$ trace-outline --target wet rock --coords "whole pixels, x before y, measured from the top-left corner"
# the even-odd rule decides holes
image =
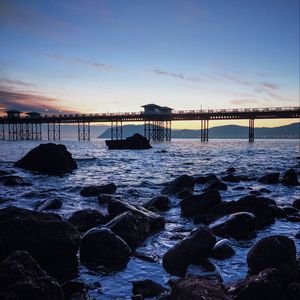
[[[107,222],[107,216],[103,215],[99,210],[91,209],[85,209],[74,212],[69,218],[68,221],[73,224],[76,229],[81,232],[85,232],[90,229],[99,225],[104,224]]]
[[[175,300],[197,300],[201,299],[210,300],[230,300],[232,299],[226,292],[222,284],[221,284],[216,280],[211,280],[197,277],[197,276],[188,275],[173,284],[170,299]]]
[[[225,217],[218,220],[213,224],[211,226],[213,233],[218,236],[227,237],[231,237],[237,239],[243,239],[248,238],[254,234],[255,228],[255,222],[256,218],[252,213],[244,212],[238,212]]]
[[[206,176],[198,176],[194,178],[194,182],[197,184],[205,184],[210,181],[215,180],[219,180],[216,175],[212,174],[210,174]]]
[[[50,199],[46,200],[39,204],[37,209],[40,211],[50,210],[53,209],[57,209],[61,208],[63,203],[62,202],[59,198],[52,198],[54,199]]]
[[[236,176],[241,180],[239,181],[246,181],[247,182],[256,180],[255,179],[255,178],[245,175],[238,175],[240,176]]]
[[[135,135],[125,138],[127,139],[115,140],[106,140],[105,142],[109,149],[138,149],[136,150],[148,149],[152,148],[147,138],[137,133],[133,134]]]
[[[129,247],[126,242],[110,230],[110,229],[102,227],[103,228],[93,228],[86,232],[82,239],[80,250],[80,260],[85,264],[100,265],[114,270],[118,270],[124,268],[129,260],[131,252]]]
[[[143,253],[136,251],[133,254],[133,256],[141,260],[143,260],[149,262],[157,263],[159,260],[158,256],[154,254],[149,254]]]
[[[300,222],[300,215],[291,215],[286,217],[287,221],[294,222]]]
[[[145,298],[157,297],[158,296],[167,291],[166,290],[166,289],[159,284],[151,280],[147,279],[144,280],[131,282],[133,287],[131,292],[135,295],[141,295]]]
[[[262,188],[258,190],[262,193],[271,193],[271,191],[270,190],[265,188]]]
[[[162,194],[175,194],[183,190],[188,190],[193,191],[195,183],[193,177],[188,175],[182,175],[180,176],[170,183],[163,189]]]
[[[80,192],[81,196],[87,197],[94,196],[98,196],[101,194],[112,194],[116,192],[117,188],[117,187],[114,183],[110,183],[108,184],[97,186],[92,186],[84,187]]]
[[[286,213],[284,210],[276,205],[269,205],[269,209],[271,210],[273,216],[277,218],[282,218],[286,217],[287,214]]]
[[[0,260],[4,259],[12,252],[18,250],[24,250],[29,252],[49,274],[54,274],[58,277],[60,270],[57,268],[66,266],[68,270],[63,269],[64,274],[77,268],[77,261],[76,256],[80,242],[80,236],[78,231],[74,228],[72,224],[62,219],[59,215],[33,211],[12,206],[0,210]]]
[[[160,195],[162,196],[158,196],[154,197],[150,200],[143,206],[147,209],[148,209],[152,207],[160,211],[168,211],[171,207],[171,203],[170,199],[166,196]]]
[[[237,186],[239,187],[233,187],[232,190],[243,190],[246,188],[242,186]]]
[[[293,207],[298,209],[299,211],[300,209],[300,199],[296,199],[293,203]]]
[[[176,193],[176,195],[179,199],[183,199],[189,197],[193,195],[193,192],[190,190],[182,189],[184,190],[179,191],[181,192]]]
[[[223,191],[227,190],[227,185],[225,183],[218,179],[214,179],[209,181],[204,185],[203,190],[203,191],[207,191],[216,189],[219,190],[223,190]]]
[[[259,196],[263,195],[262,194],[260,191],[254,190],[252,191],[250,191],[249,194]]]
[[[24,179],[18,176],[6,176],[2,178],[4,180],[3,184],[7,186],[29,186],[32,184],[27,182]]]
[[[106,204],[115,199],[116,199],[115,196],[114,196],[110,194],[100,194],[98,197],[98,203],[101,204]]]
[[[67,282],[66,282],[61,286],[63,290],[65,300],[87,300],[91,299],[87,296],[87,290],[88,290],[86,285],[83,281],[75,280],[71,280]]]
[[[127,211],[117,216],[108,223],[105,226],[111,230],[120,237],[133,249],[141,245],[149,234],[150,232],[150,225],[148,221],[147,217],[140,213],[137,213],[133,211]]]
[[[287,299],[292,300],[296,300],[300,299],[300,283],[298,282],[293,282],[288,286],[287,293]]]
[[[236,168],[232,167],[229,168],[225,171],[228,173],[232,173],[236,172]]]
[[[240,179],[232,174],[231,173],[227,175],[222,177],[221,179],[226,182],[239,183],[240,181]]]
[[[189,217],[204,213],[209,209],[218,204],[222,202],[220,194],[217,190],[210,190],[210,191],[197,195],[195,195],[188,197],[184,199],[180,202],[181,210],[182,214],[185,216],[189,216]]]
[[[297,175],[294,169],[288,169],[283,176],[282,181],[281,179],[282,184],[287,185],[294,186],[299,185],[299,183]]]
[[[0,176],[5,176],[10,174],[10,172],[4,170],[0,170]]]
[[[275,184],[279,183],[279,179],[280,173],[276,172],[276,173],[267,174],[267,175],[261,177],[258,181],[259,182],[265,184]]]
[[[62,291],[57,281],[46,273],[32,257],[27,251],[18,251],[11,254],[0,266],[0,299],[24,299],[37,300],[41,299],[46,300],[62,300],[64,299]]]
[[[296,234],[295,236],[296,238],[300,239],[300,229]]]
[[[153,233],[158,231],[164,228],[165,224],[165,221],[163,217],[156,213],[150,211],[140,206],[134,206],[127,203],[116,200],[109,202],[108,205],[108,212],[109,214],[112,218],[126,211],[130,211],[141,214],[147,218],[150,225],[150,233]]]
[[[299,210],[295,208],[295,207],[287,205],[281,207],[286,213],[287,214],[296,214],[298,211]]]
[[[163,266],[167,272],[171,274],[180,276],[185,274],[189,264],[196,264],[207,258],[210,254],[216,242],[216,240],[210,229],[201,225],[200,227],[192,231],[189,235],[166,252],[163,257]]]
[[[264,270],[257,275],[251,276],[243,280],[239,281],[229,288],[230,295],[231,293],[234,299],[237,300],[285,300],[284,292],[281,286],[281,278],[280,274],[278,270],[273,268],[269,268]]]
[[[248,253],[247,257],[247,261],[249,269],[252,274],[257,274],[263,270],[267,268],[276,268],[280,273],[285,284],[292,282],[293,280],[297,278],[296,251],[295,245],[293,241],[289,238],[285,236],[281,235],[276,235],[272,236],[269,236],[262,239],[255,243]]]
[[[69,172],[77,168],[77,165],[71,154],[64,145],[58,145],[51,143],[46,144],[41,144],[37,147],[28,152],[25,156],[14,164],[15,167],[17,167],[33,171],[35,171],[51,175],[58,175]]]
[[[226,259],[232,257],[235,253],[235,252],[229,240],[227,239],[223,239],[217,242],[212,250],[211,256],[218,259]]]

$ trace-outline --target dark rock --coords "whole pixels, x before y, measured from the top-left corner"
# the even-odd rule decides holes
[[[198,300],[202,299],[209,300],[230,300],[232,299],[226,292],[222,284],[219,283],[219,281],[206,279],[191,275],[185,277],[174,283],[172,287],[170,299],[175,300]]]
[[[262,194],[260,191],[254,190],[252,191],[250,191],[249,194],[259,196],[263,195]]]
[[[169,182],[168,186],[163,189],[162,193],[165,194],[175,194],[183,190],[188,190],[193,191],[195,183],[194,179],[192,176],[186,175],[182,175],[180,176],[170,183]]]
[[[58,268],[62,268],[64,273],[73,272],[77,266],[77,261],[76,256],[80,242],[80,236],[78,231],[74,228],[72,224],[62,219],[59,215],[33,211],[12,206],[0,210],[0,260],[4,259],[12,252],[18,250],[24,250],[29,252],[49,274],[55,274],[55,277],[59,276],[60,271]],[[67,267],[67,271],[64,267]]]
[[[22,251],[18,251],[11,254],[0,266],[0,299],[6,300],[11,299],[46,300],[62,300],[64,299],[62,291],[57,281],[46,273],[32,257],[28,252]]]
[[[296,238],[300,239],[300,229],[295,236]]]
[[[127,211],[117,216],[108,223],[105,226],[111,230],[120,237],[133,249],[141,245],[149,234],[150,232],[150,225],[146,216],[140,213],[137,213],[133,211]]]
[[[87,197],[94,196],[98,196],[101,194],[112,194],[116,192],[117,188],[117,187],[114,183],[111,183],[107,184],[99,186],[92,186],[84,187],[80,192],[81,196]]]
[[[148,149],[152,148],[147,138],[137,133],[132,136],[122,140],[106,140],[105,142],[109,149],[138,149],[136,150]]]
[[[0,176],[5,176],[10,174],[10,172],[4,170],[0,170]]]
[[[299,211],[300,209],[300,199],[296,199],[293,203],[293,207],[298,209]]]
[[[132,287],[133,285],[132,292],[135,295],[141,295],[145,298],[157,297],[166,291],[166,289],[159,284],[151,280],[147,279],[146,280],[136,281],[132,282]]]
[[[229,168],[225,171],[228,173],[232,173],[236,172],[236,168],[232,167]]]
[[[189,264],[196,264],[207,258],[211,252],[216,242],[215,238],[211,231],[207,227],[201,226],[197,229],[192,231],[189,235],[166,252],[163,257],[163,266],[167,272],[173,275],[178,275],[180,276],[185,274]]]
[[[31,184],[27,182],[22,178],[18,176],[5,176],[4,178],[3,176],[4,182],[3,184],[7,186],[30,186]]]
[[[298,211],[299,210],[295,208],[295,207],[287,205],[281,207],[286,213],[287,214],[296,214]]]
[[[299,183],[297,175],[294,169],[290,169],[286,171],[281,181],[283,185],[289,185],[294,186],[299,185]]]
[[[232,174],[229,174],[221,178],[222,180],[226,182],[239,183],[240,181],[240,179]]]
[[[271,211],[273,216],[277,218],[282,218],[286,217],[287,214],[286,213],[284,210],[276,205],[270,205],[268,206]]]
[[[241,180],[239,181],[244,181],[249,182],[250,181],[254,181],[255,179],[246,175],[238,175],[240,176],[236,176]]]
[[[100,212],[99,210],[91,209],[85,209],[74,212],[69,218],[68,221],[74,225],[80,232],[85,232],[90,229],[99,225],[104,224],[107,222],[107,217]]]
[[[227,239],[223,239],[217,242],[212,250],[211,256],[218,259],[226,259],[232,257],[235,253],[235,252],[229,240]]]
[[[199,176],[194,178],[194,182],[197,184],[205,184],[210,181],[213,180],[219,180],[216,175],[212,174],[210,174],[206,176]]]
[[[46,200],[39,204],[38,208],[36,208],[40,211],[50,210],[53,209],[57,209],[61,208],[63,203],[62,202],[59,198],[52,198],[54,199],[50,199]]]
[[[149,255],[149,254],[142,253],[137,251],[136,250],[133,254],[133,256],[141,260],[149,262],[157,263],[159,260],[158,256],[154,254]]]
[[[87,295],[87,288],[86,284],[82,281],[75,280],[71,280],[67,282],[66,282],[61,286],[63,290],[65,300],[86,300],[90,299]]]
[[[193,195],[193,192],[192,191],[187,189],[184,189],[182,190],[177,193],[176,192],[176,196],[180,199],[183,199],[189,197]]]
[[[290,300],[299,300],[300,298],[300,283],[298,282],[293,282],[288,286],[287,293],[287,299]]]
[[[285,236],[279,235],[269,236],[262,239],[255,243],[248,253],[247,257],[247,261],[249,269],[252,274],[257,274],[263,270],[267,268],[276,268],[281,274],[283,279],[286,284],[291,282],[297,278],[296,253],[295,243],[289,238]]]
[[[203,190],[203,191],[207,191],[216,189],[219,190],[223,190],[223,191],[227,190],[227,185],[223,182],[218,179],[214,179],[209,181],[204,185]]]
[[[276,172],[278,173],[274,173],[268,174],[262,177],[257,181],[264,184],[275,184],[279,183],[279,179],[280,173]]]
[[[232,190],[243,190],[246,188],[242,186],[237,186],[239,187],[233,187]]]
[[[244,212],[238,212],[222,218],[218,220],[213,224],[211,225],[211,229],[215,235],[226,237],[232,237],[236,239],[242,239],[249,238],[254,233],[255,227],[255,217],[252,213]]]
[[[69,172],[77,168],[77,165],[72,156],[70,152],[68,152],[66,146],[62,145],[58,145],[51,143],[46,144],[41,144],[37,147],[28,152],[25,156],[14,164],[15,167],[17,167],[33,171],[37,171],[43,173],[51,175],[58,175]]]
[[[239,281],[229,288],[229,292],[233,295],[235,300],[285,300],[284,292],[281,286],[281,278],[280,274],[278,270],[273,268],[269,268],[264,270],[257,275],[251,276],[243,280]]]
[[[117,199],[116,197],[110,194],[100,194],[98,197],[98,203],[101,204],[105,204],[109,203],[109,202],[114,200]]]
[[[124,268],[129,260],[131,252],[129,247],[126,242],[114,233],[108,228],[103,227],[101,228],[93,228],[86,232],[82,239],[80,250],[80,258],[83,263],[88,264],[97,265],[101,265],[108,268],[118,270]]]
[[[287,221],[294,222],[300,222],[300,215],[291,215],[286,217]]]
[[[262,193],[271,193],[271,191],[265,188],[262,188],[258,190]]]
[[[189,217],[204,213],[209,209],[218,204],[222,202],[220,194],[217,190],[211,190],[209,191],[198,195],[194,195],[186,198],[180,202],[181,210],[181,211],[184,216],[189,216]]]
[[[143,206],[147,209],[153,207],[160,211],[168,211],[171,207],[171,203],[170,199],[166,196],[160,195],[162,196],[158,196],[154,197],[150,200]]]

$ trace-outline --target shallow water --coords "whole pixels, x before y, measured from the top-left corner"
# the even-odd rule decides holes
[[[19,175],[31,182],[33,186],[19,187],[8,187],[1,185],[0,196],[4,202],[0,202],[0,208],[12,205],[34,209],[36,201],[56,195],[63,200],[63,207],[56,212],[66,216],[77,210],[85,208],[97,208],[105,212],[105,205],[99,205],[96,197],[85,198],[80,196],[79,192],[82,186],[87,185],[114,182],[118,187],[117,194],[130,203],[143,204],[152,197],[159,194],[165,183],[183,174],[198,175],[213,173],[221,177],[227,168],[235,167],[238,174],[248,175],[257,178],[269,172],[283,172],[287,169],[293,167],[299,171],[299,141],[295,140],[257,140],[251,145],[245,140],[212,140],[207,143],[202,143],[198,140],[175,140],[171,142],[153,143],[153,149],[140,151],[130,150],[107,150],[102,139],[88,142],[67,141],[63,142],[76,160],[79,168],[69,175],[54,177],[30,173],[13,167],[13,162],[20,158],[31,149],[39,144],[39,142],[16,142],[0,141],[0,170],[14,170]],[[164,285],[170,277],[160,264],[163,254],[179,241],[169,238],[178,235],[184,236],[189,233],[195,226],[191,220],[180,216],[179,198],[171,197],[174,207],[168,212],[163,214],[167,221],[165,230],[147,239],[143,247],[139,247],[137,251],[156,256],[158,263],[147,262],[133,257],[128,264],[126,269],[118,273],[104,274],[89,271],[84,266],[80,266],[80,278],[91,284],[90,295],[97,299],[130,299],[131,291],[131,281],[141,279],[150,278]],[[299,223],[293,223],[278,219],[274,224],[257,233],[257,237],[249,241],[231,241],[237,253],[231,258],[223,261],[211,259],[219,268],[225,283],[244,277],[247,271],[246,256],[249,249],[256,240],[268,235],[281,233],[294,239],[299,253],[300,247],[300,240],[293,237],[299,229]],[[272,185],[261,184],[256,181],[237,183],[228,183],[228,191],[221,191],[222,200],[236,200],[245,195],[249,194],[250,189],[255,190],[265,187],[272,192],[265,197],[273,198],[278,205],[291,204],[300,196],[300,187],[287,187],[280,184]],[[199,267],[190,267],[189,272],[199,272]],[[195,192],[201,192],[201,185],[196,185]],[[232,190],[238,186],[244,186],[245,190]],[[97,287],[97,282],[101,282],[101,287]],[[167,153],[159,153],[164,149]]]

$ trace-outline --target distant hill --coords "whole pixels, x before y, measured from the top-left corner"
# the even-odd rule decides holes
[[[259,128],[255,128],[255,138],[276,139],[300,139],[300,123],[294,123],[289,125],[271,128],[263,127]],[[235,139],[248,138],[248,127],[244,126],[232,125],[221,126],[213,127],[209,129],[209,138],[226,139]],[[172,129],[172,138],[187,139],[200,138],[200,130],[196,130],[184,129],[180,130],[176,129]],[[123,128],[123,138],[133,135],[135,133],[139,133],[143,135],[144,131],[144,125],[124,125]],[[108,129],[98,137],[100,138],[110,138],[110,129]]]

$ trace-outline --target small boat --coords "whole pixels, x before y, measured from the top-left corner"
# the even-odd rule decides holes
[[[150,144],[148,139],[141,135],[136,133],[132,136],[125,139],[113,140],[106,140],[105,142],[109,149],[136,149],[140,150],[144,149],[148,149],[152,148]]]

